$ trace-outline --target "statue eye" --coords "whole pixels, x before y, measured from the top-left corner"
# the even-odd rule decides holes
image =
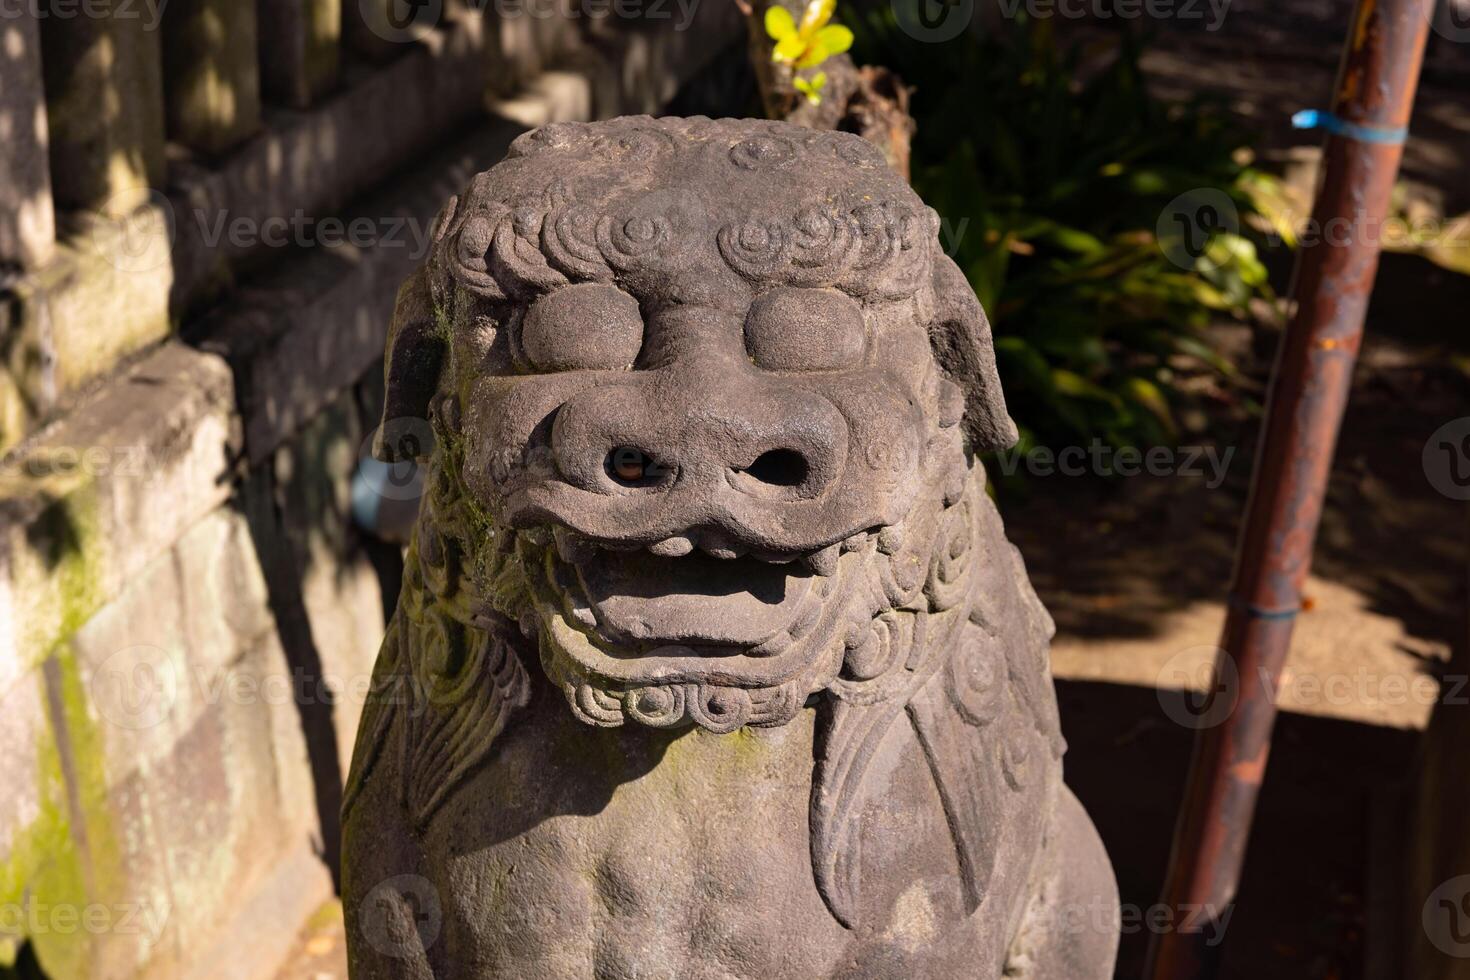
[[[526,312],[520,330],[520,349],[526,361],[538,371],[547,372],[582,370],[626,370],[637,360],[643,344],[644,324],[638,303],[632,296],[613,286],[599,283],[582,283],[559,289],[535,301]]]
[[[833,370],[853,366],[862,361],[866,343],[866,328],[861,309],[855,300],[843,293],[832,289],[780,288],[764,294],[750,307],[745,326],[746,350],[759,367],[777,371],[810,371]]]

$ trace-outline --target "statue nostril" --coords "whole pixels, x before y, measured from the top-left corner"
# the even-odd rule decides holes
[[[650,454],[638,448],[624,445],[615,447],[607,455],[604,465],[608,476],[616,482],[625,486],[644,486],[657,481],[667,472]]]
[[[750,478],[762,484],[775,487],[796,487],[805,483],[808,477],[809,467],[806,458],[800,453],[790,449],[774,449],[764,453],[742,471]]]

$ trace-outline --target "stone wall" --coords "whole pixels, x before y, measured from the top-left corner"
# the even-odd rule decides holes
[[[1446,695],[1438,705],[1424,739],[1417,783],[1412,794],[1412,816],[1403,827],[1408,873],[1400,904],[1405,976],[1421,980],[1470,980],[1470,817],[1470,780],[1466,779],[1465,751],[1470,744],[1470,695],[1461,682],[1470,675],[1470,605],[1467,601],[1465,623],[1447,670]],[[1461,529],[1464,540],[1470,544],[1469,518]],[[1467,574],[1465,596],[1470,600],[1470,578]]]
[[[591,18],[537,4],[482,14],[470,0],[449,0],[437,20],[397,30],[373,19],[376,0],[174,0],[150,23],[156,3],[99,3],[117,16],[0,18],[0,451],[0,810],[0,976],[36,966],[53,978],[271,977],[303,921],[333,894],[338,804],[368,676],[395,588],[397,552],[351,524],[348,486],[375,423],[382,346],[394,291],[423,254],[417,243],[443,200],[500,157],[516,134],[544,121],[658,110],[726,48],[739,54],[741,26],[733,5],[658,6],[663,18]],[[73,119],[77,105],[115,105],[120,112]]]

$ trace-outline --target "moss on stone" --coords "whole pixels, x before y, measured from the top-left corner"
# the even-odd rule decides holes
[[[53,669],[47,671],[56,693],[47,699],[48,726],[38,736],[35,789],[40,813],[15,836],[7,853],[0,857],[0,906],[19,910],[23,936],[9,937],[0,946],[0,965],[13,965],[23,940],[29,940],[46,974],[58,977],[89,976],[95,936],[80,925],[86,907],[93,903],[119,903],[128,900],[128,889],[108,797],[103,739],[89,709],[85,687],[71,647],[63,642],[53,652]],[[73,773],[72,792],[68,791],[67,760]],[[64,909],[67,920],[54,919]]]
[[[19,648],[28,667],[39,666],[60,642],[77,631],[104,603],[98,569],[103,568],[105,543],[100,538],[97,487],[80,477],[70,478],[60,475],[49,477],[39,493],[51,499],[37,519],[27,529],[28,555],[17,571],[17,578],[41,577],[47,581],[47,588],[21,588],[20,594],[34,596],[34,602],[20,613]]]

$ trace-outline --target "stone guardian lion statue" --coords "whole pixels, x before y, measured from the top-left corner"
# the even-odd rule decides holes
[[[401,290],[389,340],[383,457],[419,456],[429,475],[397,609],[382,644],[344,802],[344,891],[353,979],[802,980],[813,978],[1101,980],[1113,976],[1118,901],[1110,865],[1090,821],[1061,780],[1062,744],[1047,656],[1052,627],[1003,531],[974,454],[1013,442],[983,309],[937,241],[938,218],[861,138],[770,121],[636,118],[553,125],[525,134],[439,216],[431,257]]]

